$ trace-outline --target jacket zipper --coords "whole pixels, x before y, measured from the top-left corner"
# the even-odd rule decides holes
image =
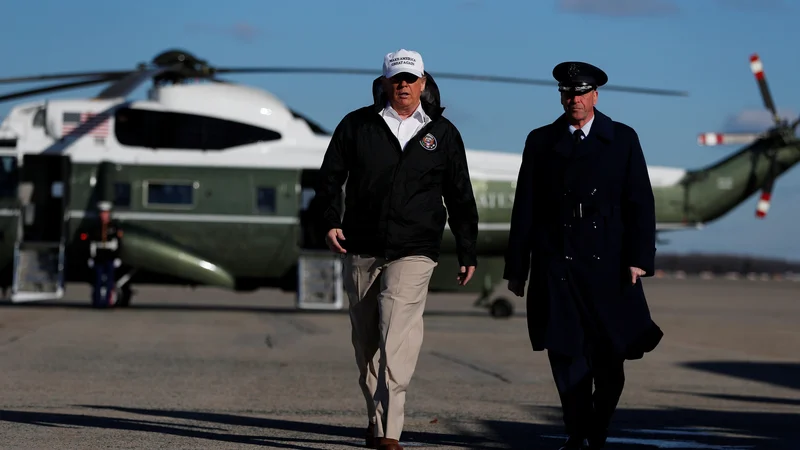
[[[400,152],[400,159],[395,168],[391,182],[391,187],[389,193],[389,207],[387,211],[387,215],[384,227],[384,255],[385,259],[389,260],[388,250],[388,234],[389,216],[391,209],[396,176],[398,171],[403,163],[408,151],[400,147],[400,143],[384,120],[380,120],[381,123],[385,131],[392,142],[395,149]],[[425,132],[432,127],[436,120],[432,119],[428,124],[423,126],[421,130],[414,135],[408,142],[416,141],[423,132]]]

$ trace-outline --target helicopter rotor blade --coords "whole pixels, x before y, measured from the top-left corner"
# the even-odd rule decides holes
[[[770,181],[770,186],[765,186],[757,204],[756,211],[756,217],[763,220],[766,216],[770,206],[772,186]]]
[[[240,68],[223,68],[213,69],[214,73],[242,74],[251,73],[280,73],[289,74],[293,73],[335,74],[348,74],[380,76],[381,72],[376,70],[355,68],[309,67],[244,67]],[[443,72],[434,74],[437,79],[453,79],[531,85],[558,86],[554,80],[546,80],[516,77],[481,75],[464,74]],[[688,92],[680,91],[622,86],[606,85],[600,88],[605,90],[644,94],[675,96],[688,96]]]
[[[43,93],[60,91],[98,84],[111,81],[115,78],[107,77],[102,77],[98,78],[71,82],[53,85],[22,91],[15,92],[10,94],[0,95],[0,102]]]
[[[74,78],[99,77],[116,77],[123,76],[131,72],[130,70],[123,70],[119,71],[105,71],[85,72],[67,73],[16,77],[8,78],[0,78],[0,84],[5,84],[31,82],[54,80],[58,80]]]
[[[769,209],[771,203],[772,191],[774,186],[777,163],[774,154],[769,160],[769,167],[765,183],[762,189],[762,193],[757,204],[756,213],[756,217],[760,219],[765,218]]]
[[[779,117],[770,91],[766,80],[763,68],[763,64],[758,54],[755,53],[750,56],[750,67],[752,72],[755,77],[765,106],[770,112],[776,125],[780,124],[780,117]]]
[[[732,145],[736,144],[745,145],[749,144],[760,138],[762,134],[756,133],[722,133],[709,132],[705,133],[700,133],[697,138],[698,145],[705,146],[728,145]]]
[[[750,56],[750,67],[752,72],[756,79],[765,107],[771,114],[776,126],[780,126],[782,122],[778,114],[764,74],[763,64],[758,54],[755,53]],[[772,195],[772,192],[777,174],[777,166],[776,153],[769,154],[768,162],[769,166],[762,192],[756,208],[756,217],[760,219],[765,218],[770,207]]]
[[[120,79],[115,83],[109,86],[97,95],[96,98],[101,99],[116,98],[125,97],[138,87],[143,83],[152,78],[167,72],[174,72],[183,67],[179,64],[175,64],[167,67],[162,67],[144,68],[134,72],[130,72],[124,77]]]

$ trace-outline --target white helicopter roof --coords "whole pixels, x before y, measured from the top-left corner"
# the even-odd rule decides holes
[[[290,124],[295,118],[285,103],[268,91],[244,85],[228,83],[195,83],[193,84],[181,84],[157,87],[151,90],[149,99],[168,111],[206,115],[268,128],[286,134],[293,131]],[[134,107],[146,107],[150,103],[136,102]]]

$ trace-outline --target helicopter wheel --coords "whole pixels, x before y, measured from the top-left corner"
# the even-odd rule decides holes
[[[133,292],[130,285],[126,284],[121,288],[117,288],[115,293],[116,297],[116,302],[114,306],[119,307],[126,307],[130,306],[130,302],[133,294]]]
[[[507,318],[513,315],[513,304],[505,298],[501,297],[493,301],[490,307],[490,313],[492,317],[499,318]]]

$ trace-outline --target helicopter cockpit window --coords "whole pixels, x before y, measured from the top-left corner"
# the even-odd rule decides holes
[[[143,183],[145,206],[152,207],[172,207],[187,208],[194,206],[194,187],[192,182],[164,182],[148,181]]]
[[[331,134],[330,132],[322,127],[317,123],[311,120],[305,116],[294,110],[290,110],[293,116],[294,117],[302,120],[309,126],[313,133],[323,136],[330,136]]]
[[[128,146],[149,148],[207,150],[221,150],[233,147],[281,139],[281,134],[275,131],[234,121],[190,114],[156,111],[128,108],[122,108],[115,113],[115,135],[120,144]]]
[[[32,126],[35,128],[39,128],[44,127],[45,121],[45,112],[44,108],[39,108],[35,114],[32,121]]]

